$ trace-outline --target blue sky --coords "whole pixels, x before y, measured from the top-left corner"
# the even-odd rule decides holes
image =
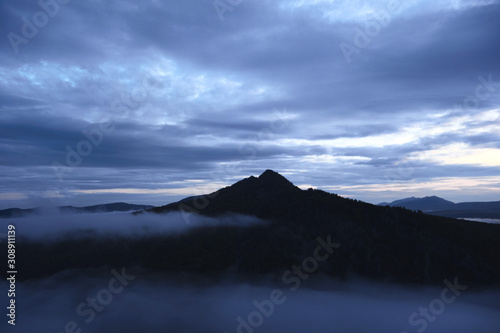
[[[453,201],[500,201],[500,19],[500,1],[344,1],[340,0],[240,1],[130,1],[4,0],[0,6],[0,208],[66,204],[83,205],[120,201],[161,205],[191,195],[209,192],[272,168],[303,188],[313,187],[374,203],[410,196],[438,195]]]

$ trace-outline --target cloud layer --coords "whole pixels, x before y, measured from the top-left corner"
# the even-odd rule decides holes
[[[0,207],[64,204],[87,204],[126,200],[160,205],[193,194],[200,194],[272,167],[298,185],[318,187],[372,202],[386,201],[403,195],[440,195],[454,201],[497,200],[500,190],[498,177],[499,157],[500,45],[498,41],[500,3],[496,1],[411,1],[402,2],[348,1],[244,1],[223,13],[210,1],[161,2],[156,0],[111,2],[98,0],[81,2],[7,0],[1,4],[0,88]]]
[[[18,283],[17,308],[18,317],[15,328],[9,324],[3,332],[33,331],[62,332],[69,323],[85,332],[190,332],[301,332],[313,330],[319,332],[416,332],[420,330],[430,333],[450,331],[460,333],[476,332],[481,333],[496,333],[500,327],[498,316],[498,293],[463,293],[437,316],[429,312],[430,303],[440,298],[441,289],[408,290],[398,287],[365,283],[353,283],[323,282],[325,290],[314,290],[304,287],[295,291],[272,285],[254,285],[230,283],[187,284],[168,277],[146,278],[133,270],[127,269],[127,285],[110,298],[106,298],[109,282],[116,276],[112,272],[70,278],[64,276],[28,283]],[[269,301],[271,293],[277,289],[283,291],[273,309],[264,301]],[[413,317],[420,322],[411,326],[409,318],[420,309],[427,309],[427,316],[433,321],[425,320],[423,314]],[[264,309],[269,316],[256,315],[257,308],[254,302],[265,304]],[[97,302],[97,311],[88,303],[89,298],[104,300],[104,307]],[[247,322],[260,323],[254,330]],[[244,328],[238,318],[246,321],[248,326]],[[7,287],[6,282],[1,282],[0,287]]]

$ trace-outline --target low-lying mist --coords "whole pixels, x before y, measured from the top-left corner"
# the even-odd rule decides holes
[[[128,267],[108,267],[64,271],[48,277],[19,281],[15,285],[16,326],[7,324],[7,301],[0,300],[4,318],[0,326],[2,332],[87,333],[144,333],[148,332],[231,333],[319,332],[360,333],[367,332],[428,333],[500,333],[500,290],[472,291],[451,276],[444,280],[441,287],[412,288],[350,279],[346,282],[340,282],[319,274],[313,274],[296,285],[272,276],[253,277],[248,284],[234,277],[232,272],[226,271],[216,276],[179,272],[161,273],[134,266]],[[10,224],[16,225],[16,238],[40,241],[84,236],[88,238],[89,232],[99,236],[133,239],[150,235],[183,233],[202,226],[235,226],[248,227],[261,225],[265,222],[249,216],[229,215],[218,219],[178,213],[163,215],[140,214],[136,216],[126,213],[101,213],[97,214],[48,214],[0,221],[3,231]],[[0,282],[0,290],[7,291],[10,285],[5,280]],[[27,269],[20,260],[17,264],[19,272]]]
[[[119,212],[107,213],[98,213],[64,214],[48,211],[45,215],[34,215],[18,218],[0,220],[0,228],[6,232],[8,225],[14,225],[16,229],[16,235],[18,239],[42,240],[47,241],[71,237],[87,236],[91,233],[101,236],[126,237],[141,237],[152,235],[174,233],[181,233],[197,227],[232,226],[248,227],[265,223],[254,217],[239,215],[228,215],[217,218],[211,218],[193,214],[174,212],[162,215],[145,213],[137,215]]]
[[[243,332],[247,333],[260,332],[326,332],[353,333],[370,332],[393,333],[408,332],[498,333],[500,329],[500,319],[499,292],[475,293],[466,291],[442,309],[432,304],[441,298],[442,290],[438,288],[412,289],[365,282],[323,282],[321,288],[312,290],[304,286],[294,291],[286,287],[264,283],[257,285],[237,283],[186,284],[172,278],[143,276],[138,271],[117,269],[113,271],[108,271],[97,274],[70,278],[62,276],[18,284],[16,297],[17,313],[16,326],[0,324],[8,328],[2,332],[35,332],[58,333],[62,332],[87,333],[204,332]],[[2,281],[0,288],[4,291],[8,286]],[[413,326],[408,320],[414,313]],[[123,279],[116,279],[120,274]]]

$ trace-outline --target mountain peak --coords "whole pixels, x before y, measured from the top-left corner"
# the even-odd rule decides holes
[[[278,173],[270,169],[268,169],[262,173],[258,178],[261,179],[285,179],[285,180],[287,179]]]
[[[286,206],[286,202],[291,197],[295,198],[302,193],[301,189],[297,187],[283,176],[272,170],[267,170],[257,177],[251,176],[241,180],[232,185],[219,190],[216,192],[202,196],[191,197],[184,199],[177,203],[173,203],[152,209],[153,212],[160,213],[179,209],[179,203],[182,203],[184,208],[189,207],[190,211],[200,211],[196,206],[201,206],[195,201],[199,198],[210,198],[209,203],[203,210],[203,214],[211,216],[221,215],[229,212],[236,213],[259,216],[265,212],[269,213],[274,210],[272,206],[276,204]],[[272,214],[277,214],[276,211]]]
[[[266,185],[269,185],[275,188],[295,188],[295,185],[292,183],[290,181],[280,174],[272,170],[269,169],[264,172],[258,177],[258,180]]]

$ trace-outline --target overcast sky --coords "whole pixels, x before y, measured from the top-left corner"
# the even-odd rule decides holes
[[[0,6],[0,208],[66,204],[83,205],[119,201],[160,205],[191,195],[209,192],[271,168],[303,188],[313,187],[374,203],[412,196],[437,195],[453,201],[500,201],[500,1],[472,0],[371,1],[351,0],[233,0],[133,1],[3,0]]]

